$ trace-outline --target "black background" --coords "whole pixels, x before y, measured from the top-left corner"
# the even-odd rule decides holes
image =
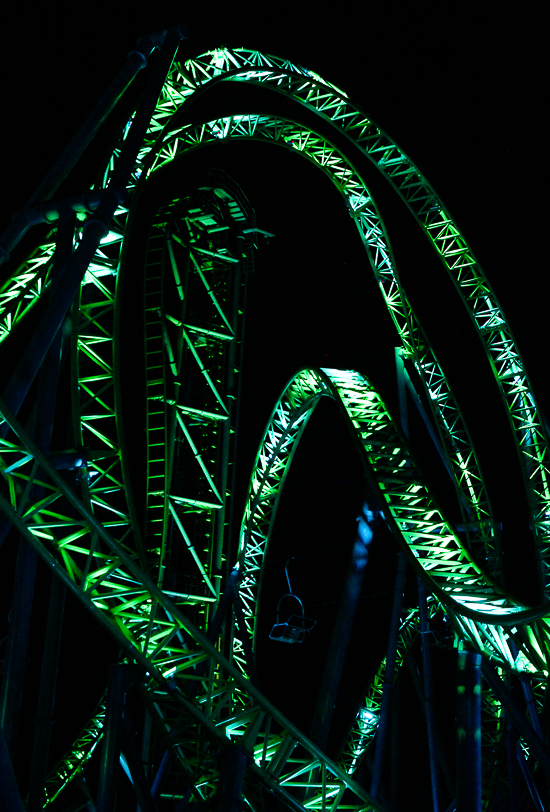
[[[482,264],[510,322],[543,410],[548,405],[547,356],[546,144],[542,145],[546,93],[542,4],[485,4],[473,10],[464,5],[335,4],[332,8],[302,4],[249,6],[163,3],[140,12],[132,4],[54,5],[19,6],[5,29],[2,59],[2,177],[1,228],[25,201],[121,65],[138,36],[184,21],[190,34],[180,53],[192,56],[221,45],[250,47],[289,58],[342,88],[400,145],[434,186]],[[196,160],[226,169],[241,184],[255,208],[258,225],[278,235],[258,251],[247,320],[238,499],[242,505],[248,474],[265,422],[287,379],[300,368],[309,365],[360,369],[378,385],[390,408],[395,406],[394,334],[354,227],[336,190],[300,158],[272,147],[231,145],[203,154]],[[361,472],[335,408],[327,402],[314,415],[290,473],[272,544],[257,651],[267,694],[307,730],[363,491]],[[513,448],[507,439],[505,414],[493,391],[489,373],[475,340],[469,338],[468,321],[418,227],[372,169],[367,176],[387,224],[400,273],[456,391],[486,470],[497,517],[502,521],[509,587],[527,602],[532,594],[528,527]],[[384,635],[395,563],[395,542],[381,533],[375,544],[355,630],[339,716],[352,712],[357,688],[373,666]],[[107,664],[116,658],[116,651],[73,605],[64,639],[58,717],[81,725],[104,684]],[[303,647],[286,647],[267,639],[277,600],[285,590],[284,563],[293,556],[289,569],[293,590],[305,601],[306,614],[319,622]],[[417,760],[425,760],[425,738],[418,711],[405,683],[402,760],[405,782],[411,780]],[[435,657],[442,728],[452,729],[452,652]],[[425,459],[428,477],[445,505],[449,495],[419,427],[416,452]],[[236,103],[254,103],[259,112],[266,101],[229,96],[215,101],[216,116]],[[72,731],[70,722],[58,722],[53,748],[61,751]],[[425,778],[418,781],[408,808],[424,808]],[[37,673],[40,655],[30,648],[29,671]],[[2,571],[9,571],[9,551],[3,551]]]

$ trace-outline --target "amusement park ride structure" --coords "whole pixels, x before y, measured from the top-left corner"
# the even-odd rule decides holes
[[[427,729],[427,771],[433,810],[547,810],[550,758],[546,741],[550,570],[550,493],[547,431],[506,318],[477,260],[439,197],[408,156],[338,88],[308,69],[257,51],[224,47],[187,60],[178,54],[183,29],[174,28],[140,41],[110,88],[0,242],[5,269],[0,292],[0,336],[4,365],[0,418],[2,541],[18,548],[1,696],[2,734],[0,807],[8,809],[113,809],[119,792],[145,810],[184,810],[189,804],[235,809],[379,810],[400,808],[392,733],[399,725],[394,697],[401,673],[409,667],[420,696]],[[253,465],[241,518],[235,462],[243,427],[239,417],[247,292],[255,248],[271,235],[234,178],[219,170],[190,170],[175,194],[167,179],[181,166],[215,164],[217,151],[241,143],[283,150],[306,160],[329,180],[340,195],[396,332],[397,415],[362,370],[309,367],[288,371],[289,381],[274,406]],[[268,700],[257,665],[259,612],[275,515],[297,446],[317,406],[329,400],[349,432],[365,479],[357,526],[309,731],[301,729]],[[525,489],[537,576],[530,603],[519,602],[506,587],[499,527],[467,425],[453,391],[400,279],[387,228],[371,191],[383,183],[393,190],[430,244],[465,308],[505,409]],[[48,759],[65,592],[71,593],[117,645],[105,692],[84,729],[53,768]],[[395,584],[384,622],[384,645],[339,748],[327,742],[368,558],[380,533],[395,550]],[[21,699],[37,559],[53,573],[34,737],[25,769],[17,763]],[[136,105],[97,180],[78,194],[63,196],[63,182],[142,68],[150,72]],[[444,641],[457,661],[455,767],[449,765],[433,705],[432,640]],[[445,509],[417,463],[407,404],[416,404],[422,430],[455,494],[455,508]],[[288,596],[301,605],[278,617],[270,638],[278,644],[304,642],[313,626],[288,580]],[[406,573],[414,582],[414,600],[404,595]],[[415,669],[413,653],[420,650],[422,670]]]

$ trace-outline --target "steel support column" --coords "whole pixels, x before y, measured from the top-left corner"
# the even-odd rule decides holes
[[[0,725],[3,729],[7,748],[13,756],[15,750],[19,717],[27,655],[28,640],[32,610],[37,562],[37,552],[21,537],[19,544],[11,607],[7,649],[3,665],[3,675],[0,698]]]
[[[3,398],[9,409],[16,415],[71,304],[78,292],[81,281],[97,249],[101,239],[106,235],[118,205],[126,194],[126,185],[140,148],[163,85],[164,81],[182,37],[180,29],[169,29],[141,100],[131,127],[119,157],[110,183],[93,217],[86,222],[82,240],[78,248],[73,254],[59,285],[39,323],[21,355],[20,361],[15,372],[10,379],[4,391]],[[6,422],[0,428],[0,436],[5,437],[9,427]]]
[[[2,236],[0,243],[0,263],[9,258],[9,253],[18,243],[32,223],[28,215],[30,209],[38,203],[51,198],[55,193],[86,149],[106,119],[141,69],[147,65],[148,59],[154,49],[162,45],[167,32],[163,32],[139,38],[136,49],[129,52],[126,62],[110,85],[37,188],[22,211],[17,215]]]
[[[457,704],[457,812],[481,812],[481,654],[470,651],[460,651],[458,655]]]
[[[399,552],[393,604],[385,668],[383,693],[380,711],[380,718],[378,727],[370,793],[376,800],[379,796],[384,755],[389,725],[389,718],[393,688],[397,648],[397,641],[406,573],[406,561],[403,553]]]
[[[232,266],[231,319],[231,326],[235,337],[229,344],[226,361],[225,380],[225,390],[229,409],[228,418],[224,424],[221,443],[220,474],[219,489],[222,496],[222,506],[216,513],[212,568],[214,584],[219,596],[221,590],[222,572],[222,558],[224,546],[226,519],[228,472],[229,474],[231,434],[234,427],[236,393],[235,380],[235,367],[237,350],[240,289],[242,272],[242,240],[238,240],[233,233],[233,242],[235,246],[234,255],[240,260]]]
[[[368,559],[368,548],[372,540],[372,530],[374,515],[370,512],[370,522],[367,516],[369,509],[365,503],[362,514],[358,519],[359,525],[343,589],[342,595],[323,674],[310,734],[311,739],[324,751],[325,748],[344,665]]]
[[[31,762],[27,808],[27,812],[39,812],[43,809],[44,799],[44,789],[47,772],[51,733],[54,709],[58,666],[66,589],[64,583],[52,572],[47,624],[44,648],[35,733]]]
[[[487,660],[483,659],[481,665],[483,676],[507,712],[511,721],[521,737],[525,740],[531,751],[548,777],[550,777],[550,755],[545,744],[537,734],[496,672],[494,668]]]
[[[519,743],[518,734],[509,718],[506,733],[506,750],[508,773],[509,803],[509,808],[510,812],[520,812],[521,808],[521,796],[519,780],[519,773],[517,757],[517,747]]]
[[[15,745],[21,701],[33,600],[37,561],[36,551],[21,537],[19,545],[12,603],[11,619],[0,699],[0,719],[5,733],[7,746],[12,753]],[[54,419],[62,342],[61,330],[54,335],[39,373],[37,397],[30,420],[29,431],[38,446],[45,454],[49,454]],[[66,211],[62,214],[52,269],[52,284],[57,285],[71,254],[75,215],[72,211]],[[0,546],[10,528],[10,521],[3,515],[0,521]],[[34,499],[39,497],[43,491],[42,486],[33,485]],[[59,634],[60,628],[59,624],[53,632]],[[10,430],[6,422],[6,433]]]
[[[137,677],[137,670],[134,666],[122,665],[115,665],[110,668],[110,673],[102,748],[97,808],[97,812],[114,812],[116,801],[116,789],[117,785],[116,774],[120,756],[122,733],[122,717],[126,693]]]
[[[237,746],[231,746],[222,752],[218,787],[216,798],[216,812],[241,812],[242,804],[242,788],[248,757],[244,750]]]
[[[0,812],[24,812],[24,809],[17,785],[9,752],[6,743],[2,728],[0,725]]]
[[[425,586],[419,577],[418,586],[420,625],[422,648],[423,676],[423,696],[426,713],[432,797],[433,811],[439,812],[440,808],[437,754],[437,735],[435,718],[431,656],[428,637],[429,633],[428,617]]]

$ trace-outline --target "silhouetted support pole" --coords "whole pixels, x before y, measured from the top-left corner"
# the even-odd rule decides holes
[[[229,414],[223,425],[221,442],[219,491],[222,496],[222,506],[216,511],[215,522],[213,558],[213,576],[215,588],[219,596],[221,589],[223,553],[226,522],[227,490],[229,470],[231,462],[230,458],[231,436],[234,429],[236,405],[236,390],[235,373],[238,330],[240,290],[242,271],[242,240],[238,240],[233,232],[232,237],[233,245],[237,248],[235,252],[239,261],[231,266],[232,280],[231,307],[231,325],[235,338],[229,342],[227,353],[225,376],[225,389]],[[238,601],[238,591],[236,597]]]
[[[400,683],[396,681],[392,694],[390,713],[391,730],[390,731],[390,763],[391,767],[390,774],[390,781],[389,806],[390,812],[399,812],[399,717],[400,695]]]
[[[37,552],[22,539],[18,551],[11,609],[6,656],[4,660],[0,701],[0,725],[3,729],[6,745],[10,753],[14,756],[27,653],[28,637],[31,619],[37,561]]]
[[[510,812],[521,812],[521,797],[519,781],[519,773],[517,757],[518,734],[510,720],[508,720],[506,735],[506,748],[508,775],[509,801],[509,806]]]
[[[22,354],[18,365],[3,393],[3,399],[10,410],[16,415],[55,336],[68,310],[78,291],[83,277],[99,245],[101,239],[107,235],[112,219],[119,204],[126,196],[126,186],[140,149],[168,71],[183,35],[179,29],[169,29],[128,133],[109,184],[93,217],[86,221],[80,246],[72,255],[60,283]],[[0,428],[0,436],[5,437],[10,428],[5,422]]]
[[[444,778],[449,793],[452,797],[456,790],[455,779],[451,772],[445,750],[442,745],[438,728],[436,726],[436,751],[440,768]],[[424,701],[424,693],[419,671],[417,665],[411,652],[408,653],[406,660],[414,686],[425,717],[426,711]],[[450,812],[454,812],[454,808]]]
[[[240,634],[249,678],[256,687],[260,688],[259,678],[256,667],[248,630],[244,618],[238,585],[241,574],[239,570],[235,568],[231,572],[228,577],[215,614],[208,627],[207,639],[214,644],[221,634],[222,627],[228,613],[233,609]],[[206,663],[197,668],[197,674],[205,673]]]
[[[45,640],[35,733],[31,762],[27,808],[27,812],[40,812],[44,804],[44,787],[46,778],[55,700],[55,695],[65,598],[66,589],[65,584],[52,572],[46,634]]]
[[[46,455],[50,452],[50,440],[53,427],[62,342],[62,330],[59,329],[53,339],[40,370],[37,396],[34,405],[34,412],[29,431],[35,441]],[[71,258],[76,218],[73,211],[65,208],[61,214],[57,231],[56,247],[53,258],[48,297],[48,302],[56,289],[65,268]],[[5,516],[0,514],[0,546],[2,545],[9,531],[11,524]],[[7,423],[3,428],[5,437],[8,431]]]
[[[539,792],[519,741],[516,741],[516,750],[517,760],[532,799],[536,812],[545,812],[544,806],[541,800]]]
[[[155,48],[162,45],[166,32],[139,38],[136,50],[130,51],[126,62],[112,82],[35,191],[22,211],[17,214],[0,239],[0,263],[8,259],[10,251],[14,248],[32,224],[37,221],[35,217],[35,205],[52,197],[66,178],[88,146],[108,116],[140,70],[146,66],[150,55]]]
[[[31,618],[37,562],[37,552],[21,537],[19,544],[11,611],[7,650],[3,668],[3,677],[0,694],[0,722],[4,729],[7,746],[13,755],[16,740]],[[58,330],[46,355],[39,375],[37,395],[33,415],[30,421],[29,430],[41,451],[49,455],[57,391],[61,351],[61,331]],[[60,224],[60,229],[52,266],[52,286],[58,283],[64,266],[70,257],[74,228],[74,213],[65,211]],[[3,514],[0,518],[0,546],[10,527],[10,521]],[[34,498],[39,499],[43,494],[43,487],[34,485],[32,491]],[[59,624],[55,631],[60,634]]]
[[[0,812],[24,812],[24,809],[17,785],[9,752],[6,743],[2,728],[0,725]]]
[[[358,519],[358,529],[345,582],[323,674],[317,703],[312,724],[310,737],[321,750],[325,748],[349,643],[368,558],[368,547],[372,541],[373,533],[371,526],[374,522],[374,516],[365,503],[362,514]]]
[[[389,724],[389,717],[393,690],[399,625],[406,574],[406,561],[403,553],[399,552],[393,604],[386,661],[386,666],[384,674],[384,682],[379,723],[375,743],[375,751],[372,780],[370,793],[373,798],[377,799],[379,794],[384,756]]]
[[[547,780],[550,776],[550,754],[546,745],[533,728],[504,683],[488,660],[483,659],[481,665],[484,677],[491,689],[502,704],[515,728],[528,745],[531,752],[539,763],[540,768],[546,773]]]
[[[97,808],[97,812],[114,812],[116,801],[117,774],[123,737],[122,726],[122,718],[127,691],[137,679],[137,668],[127,665],[112,665],[110,670],[102,745]]]
[[[433,682],[430,647],[428,637],[429,633],[428,616],[425,588],[422,580],[418,577],[418,587],[423,669],[423,691],[426,716],[428,738],[429,758],[433,811],[439,812],[440,808],[438,773],[437,736],[433,697]]]
[[[538,737],[543,741],[545,739],[537,709],[536,702],[533,693],[532,688],[528,674],[521,671],[518,675],[527,707],[530,721],[533,728]],[[515,659],[518,655],[518,649],[514,641],[510,638],[509,642],[510,648]]]
[[[219,638],[227,614],[234,610],[243,645],[248,674],[252,684],[259,689],[259,679],[253,653],[244,619],[238,587],[240,571],[235,568],[231,572],[228,577],[216,611],[209,625],[207,639],[214,644]],[[152,800],[156,800],[159,796],[171,763],[172,757],[168,747],[164,753],[152,784],[151,791]],[[196,675],[202,675],[206,673],[207,663],[202,663],[196,669]],[[195,690],[199,689],[199,681],[195,681]],[[173,735],[178,732],[178,727],[172,731]],[[178,807],[185,807],[183,801]]]
[[[403,349],[400,347],[395,347],[395,358],[397,378],[397,383],[399,406],[399,417],[401,428],[406,437],[409,438],[409,427],[407,401],[406,371],[404,366],[403,355]]]
[[[153,812],[155,806],[143,767],[133,728],[129,720],[123,711],[121,722],[121,749],[120,762],[134,788],[138,804],[139,812]]]
[[[237,746],[231,746],[222,753],[218,785],[216,797],[216,812],[241,812],[242,804],[242,788],[248,757],[244,750]]]
[[[457,801],[456,812],[481,812],[481,656],[478,652],[460,651],[458,657],[457,700]]]

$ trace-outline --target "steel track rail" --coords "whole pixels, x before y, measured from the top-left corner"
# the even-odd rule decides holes
[[[172,64],[129,181],[130,208],[138,200],[149,176],[181,154],[227,138],[257,138],[299,152],[328,175],[346,198],[407,357],[411,357],[421,378],[453,473],[458,496],[469,524],[472,557],[440,514],[413,463],[404,441],[377,394],[361,374],[343,371],[305,371],[294,378],[274,411],[254,471],[241,551],[242,589],[250,631],[253,635],[258,580],[285,475],[309,415],[321,396],[334,396],[352,429],[360,451],[387,504],[387,517],[415,566],[450,613],[458,635],[508,670],[534,671],[543,676],[548,671],[548,605],[529,608],[516,605],[491,577],[498,574],[492,513],[468,433],[444,375],[401,286],[385,228],[367,187],[349,159],[357,148],[394,187],[434,247],[470,315],[505,403],[524,478],[545,598],[550,590],[550,497],[546,433],[513,334],[476,259],[436,193],[410,159],[342,91],[306,69],[256,51],[223,48],[184,63]],[[14,523],[87,606],[156,681],[156,691],[166,707],[166,718],[185,712],[215,740],[220,725],[226,734],[243,736],[266,783],[296,785],[299,775],[314,775],[322,757],[252,690],[233,663],[225,663],[145,572],[140,534],[126,499],[112,388],[114,287],[129,208],[121,206],[88,271],[85,282],[93,288],[95,296],[81,299],[77,357],[87,361],[75,366],[74,381],[88,396],[74,418],[88,453],[84,465],[83,499],[79,499],[51,464],[38,451],[6,409],[2,412],[17,438],[1,442],[2,468],[10,499],[2,504]],[[182,124],[175,117],[188,100],[224,81],[247,82],[274,91],[310,110],[350,142],[351,152],[338,150],[324,137],[289,119],[243,113],[204,123]],[[49,240],[11,276],[0,292],[0,340],[7,335],[47,289],[54,244]],[[201,699],[214,718],[165,683],[186,674],[202,659],[219,663],[222,706],[213,701],[211,684]],[[272,740],[258,729],[260,714],[267,714],[283,730],[292,731]],[[182,761],[199,771],[198,757],[189,743],[181,746]],[[295,746],[309,753],[292,772],[287,763]],[[121,152],[118,145],[106,169],[103,186],[107,186]],[[46,495],[35,505],[30,500],[31,485],[38,482]],[[324,760],[325,769],[345,783],[345,772]],[[335,810],[342,799],[342,782],[332,795]],[[283,781],[268,764],[288,770]],[[237,664],[242,653],[237,639],[234,655]],[[488,562],[489,574],[482,573],[478,561]],[[326,781],[318,797],[327,795]],[[255,759],[261,744],[260,767]]]

